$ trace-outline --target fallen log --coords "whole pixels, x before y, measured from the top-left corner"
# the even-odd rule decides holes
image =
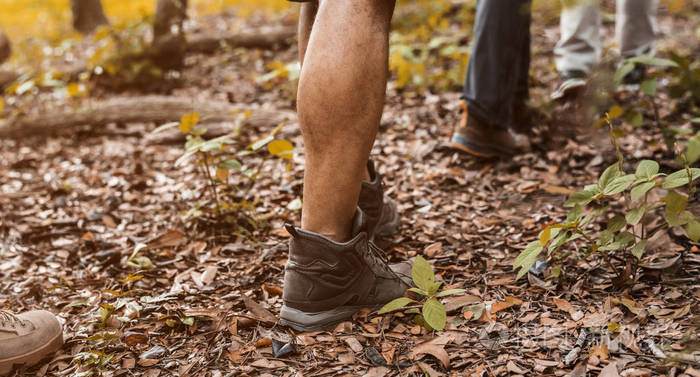
[[[0,70],[0,89],[3,89],[10,84],[16,80],[20,75],[14,72],[8,71],[4,71]]]
[[[196,101],[190,98],[159,96],[144,96],[140,97],[119,98],[87,104],[76,109],[69,107],[33,114],[16,116],[10,119],[0,120],[0,138],[14,138],[35,135],[45,135],[72,128],[86,126],[97,127],[115,123],[125,124],[132,123],[162,123],[180,120],[182,115],[193,112],[200,113],[200,124],[214,124],[236,126],[240,120],[237,112],[251,110],[251,115],[242,124],[260,127],[275,126],[283,122],[292,122],[296,117],[293,111],[285,110],[256,109],[249,105],[234,104],[218,101]]]
[[[186,51],[189,53],[211,53],[223,48],[252,48],[269,49],[289,46],[293,41],[296,34],[296,27],[285,27],[266,28],[241,32],[216,35],[206,34],[200,34],[190,35],[187,39],[187,46]]]

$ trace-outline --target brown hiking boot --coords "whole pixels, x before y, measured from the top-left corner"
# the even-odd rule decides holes
[[[529,142],[525,136],[517,134],[510,130],[488,124],[480,120],[469,114],[466,102],[462,100],[460,104],[462,111],[462,119],[457,130],[453,135],[450,143],[450,147],[460,151],[473,155],[487,158],[509,156],[530,150]]]
[[[370,177],[370,182],[364,181],[363,180],[358,205],[367,218],[367,227],[371,239],[373,240],[375,236],[389,236],[397,232],[400,224],[400,217],[395,202],[383,193],[383,185],[381,175],[376,172],[373,161],[369,159],[367,167]]]
[[[0,376],[7,375],[12,369],[14,365],[33,365],[60,349],[63,343],[61,325],[53,314],[47,311],[32,311],[17,315],[0,309]]]
[[[335,242],[321,235],[290,226],[286,228],[292,236],[290,242],[289,259],[285,267],[283,298],[284,302],[281,311],[281,324],[299,331],[315,331],[328,328],[340,322],[348,319],[361,308],[377,309],[393,299],[402,296],[410,286],[410,277],[407,273],[406,263],[396,265],[396,271],[388,262],[382,250],[371,242],[367,233],[365,216],[359,208],[354,218],[353,239],[344,243]]]

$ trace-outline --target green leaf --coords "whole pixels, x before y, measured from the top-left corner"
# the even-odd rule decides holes
[[[656,182],[651,181],[653,182],[646,182],[636,186],[632,188],[630,192],[632,201],[636,201],[646,195],[646,193],[656,185]]]
[[[659,165],[656,161],[650,160],[642,160],[638,165],[635,174],[639,178],[645,178],[649,179],[659,172]]]
[[[442,282],[434,282],[430,290],[428,291],[429,295],[430,296],[435,295],[439,289],[442,284]]]
[[[436,297],[442,297],[450,295],[453,295],[466,292],[466,290],[464,289],[448,289],[450,290],[445,290],[437,294]]]
[[[627,116],[626,115],[626,120],[628,124],[632,125],[634,127],[639,127],[643,125],[643,114],[638,112],[634,112]]]
[[[401,297],[393,300],[385,305],[379,310],[378,314],[384,314],[393,311],[401,309],[408,305],[408,304],[416,302],[416,301],[407,297]]]
[[[163,131],[168,129],[176,127],[180,125],[180,122],[168,122],[170,123],[166,123],[158,127],[151,132],[151,134],[155,134]],[[0,109],[1,111],[1,107]]]
[[[634,69],[634,63],[627,60],[618,69],[615,73],[614,78],[614,79],[617,84],[621,84],[623,80],[624,77]]]
[[[693,164],[700,159],[700,132],[688,140],[687,145],[686,157],[689,164]]]
[[[639,223],[646,212],[648,208],[646,205],[642,205],[628,212],[625,217],[627,223],[633,226],[637,225]]]
[[[682,169],[667,176],[663,183],[662,187],[667,189],[679,187],[685,185],[689,183],[689,176],[686,170]],[[690,168],[690,174],[692,177],[692,181],[700,177],[700,168]]]
[[[607,228],[607,230],[612,231],[610,232],[615,233],[621,230],[626,224],[626,218],[621,215],[617,215],[608,221]]]
[[[580,221],[582,216],[582,210],[581,206],[577,204],[571,209],[567,215],[566,221],[567,225],[574,224]]]
[[[443,330],[445,326],[446,322],[446,311],[443,305],[435,298],[430,298],[423,304],[422,313],[424,319],[426,323],[430,325],[433,329],[438,330]]]
[[[182,133],[186,133],[188,132],[198,123],[200,115],[199,113],[190,113],[182,116],[179,124],[179,128]]]
[[[586,189],[576,192],[570,196],[565,204],[566,207],[572,207],[576,205],[584,206],[591,202],[600,191],[599,190]]]
[[[179,316],[180,321],[184,324],[188,326],[192,326],[194,323],[194,317],[183,316]]]
[[[627,247],[633,242],[634,242],[635,238],[633,234],[629,232],[622,232],[615,237],[615,241],[608,245],[600,247],[599,250],[603,251],[607,251],[618,250],[623,249]]]
[[[599,178],[598,185],[599,190],[602,191],[616,178],[622,175],[622,173],[619,168],[619,164],[617,162],[610,166],[603,172]]]
[[[632,183],[636,179],[635,175],[630,174],[616,178],[611,182],[607,185],[603,191],[603,194],[607,196],[618,194],[626,190]]]
[[[645,239],[640,241],[632,248],[631,253],[634,256],[638,259],[641,259],[645,250],[646,245],[648,241],[648,240]]]
[[[434,281],[434,273],[432,268],[430,265],[422,256],[418,255],[415,260],[412,267],[412,278],[417,287],[427,292],[429,292],[433,285]]]
[[[680,215],[685,211],[687,204],[688,198],[685,196],[680,194],[673,190],[671,190],[664,199],[666,203],[665,210],[665,218],[670,226],[676,226],[683,225],[687,223],[687,219],[686,219]]]
[[[553,240],[549,247],[549,253],[556,250],[560,247],[566,242],[569,235],[569,231],[563,231],[558,234]]]
[[[520,278],[525,275],[530,268],[535,264],[539,255],[543,250],[543,247],[539,240],[536,240],[527,245],[527,247],[516,258],[513,265],[513,269],[520,267],[521,269],[517,275],[516,280]]]
[[[625,64],[629,63],[633,64],[638,63],[655,67],[663,68],[668,67],[678,67],[677,63],[671,60],[667,59],[657,58],[650,55],[640,55],[632,58],[627,59]]]
[[[656,78],[652,78],[644,81],[640,84],[640,90],[646,94],[653,97],[656,93],[657,86],[657,82]]]
[[[599,232],[596,237],[598,238],[599,245],[606,245],[613,241],[614,236],[613,232],[609,230],[605,230],[600,232]]]
[[[289,160],[293,159],[294,151],[294,146],[290,141],[286,140],[274,140],[268,144],[268,149],[269,153],[275,156]]]
[[[689,221],[686,227],[686,231],[688,236],[693,242],[697,242],[700,241],[700,222],[696,220],[692,219],[694,220]]]
[[[274,136],[270,135],[249,145],[248,149],[255,151],[259,150],[261,148],[274,140]]]
[[[235,159],[228,159],[217,164],[218,169],[233,170],[240,170],[242,166],[240,162]]]
[[[430,296],[429,292],[426,291],[419,288],[413,287],[411,288],[410,288],[407,290],[418,294],[424,296]]]

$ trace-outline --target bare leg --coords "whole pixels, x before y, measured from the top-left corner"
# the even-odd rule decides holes
[[[362,180],[365,176],[367,160],[378,129],[384,103],[387,77],[388,47],[388,38],[395,0],[322,0],[304,53],[298,93],[298,112],[306,150],[306,170],[304,180],[304,202],[302,216],[302,229],[322,234],[336,241],[345,241],[350,237],[352,219],[356,210]]]
[[[310,1],[312,2],[303,3],[301,7],[299,19],[298,32],[298,45],[300,64],[303,66],[304,59],[313,26],[318,10],[318,1]],[[372,180],[371,179],[369,172],[365,170],[363,178],[366,181]]]
[[[312,29],[318,9],[318,1],[303,3],[301,6],[298,29],[298,46],[300,63],[303,65],[305,55]]]

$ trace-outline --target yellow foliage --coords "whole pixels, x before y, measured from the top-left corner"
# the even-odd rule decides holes
[[[191,114],[186,114],[182,116],[181,121],[179,127],[180,131],[184,133],[190,132],[194,126],[198,123],[200,114],[198,113],[189,113]]]
[[[72,21],[69,0],[0,0],[0,28],[16,43],[31,37],[53,41],[57,41],[66,37],[77,36],[72,29]],[[190,13],[193,17],[213,13],[218,13],[230,7],[235,7],[239,16],[245,18],[259,11],[271,14],[283,12],[294,8],[289,2],[281,0],[192,0],[190,7]],[[154,12],[157,0],[102,0],[103,7],[106,15],[112,24],[121,24],[137,21]]]

